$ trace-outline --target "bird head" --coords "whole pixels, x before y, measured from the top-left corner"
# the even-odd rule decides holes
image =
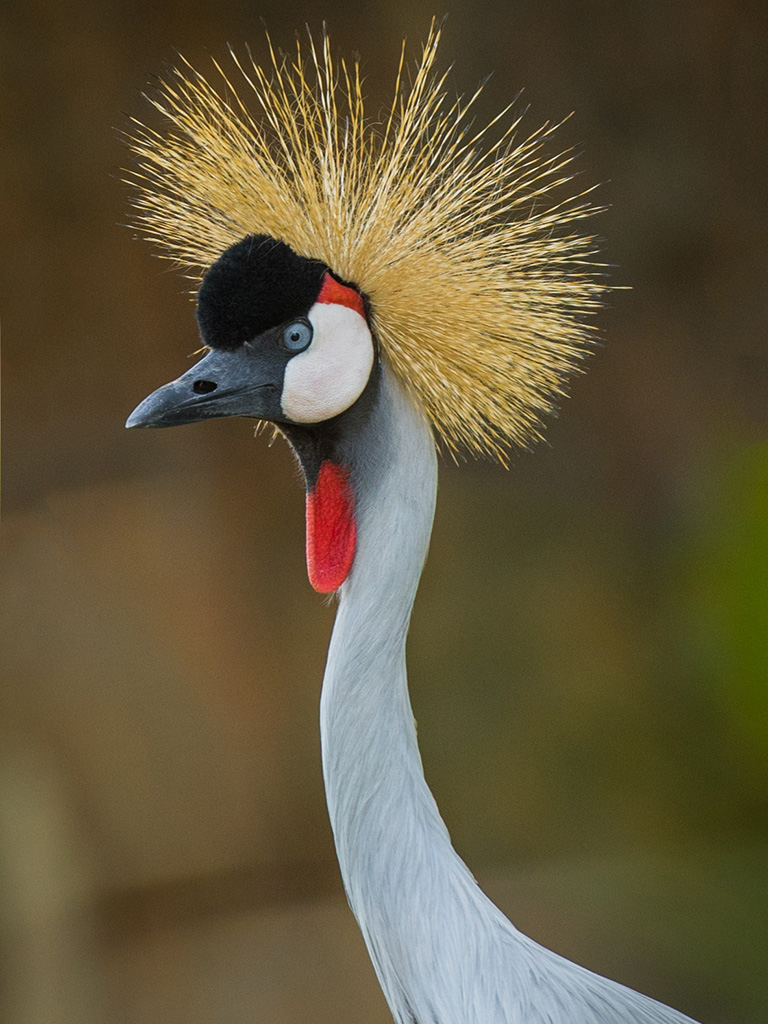
[[[307,483],[307,545],[311,581],[319,591],[334,591],[343,583],[354,559],[354,499],[339,437],[372,405],[383,367],[420,408],[444,447],[504,458],[510,444],[530,442],[589,346],[588,315],[598,309],[603,288],[593,259],[593,239],[574,230],[574,224],[595,212],[584,194],[561,196],[570,174],[571,153],[547,154],[550,124],[520,140],[518,117],[488,146],[486,129],[471,127],[478,92],[467,101],[448,99],[444,76],[433,73],[441,27],[434,22],[408,87],[401,57],[389,118],[374,123],[365,117],[359,66],[335,65],[326,34],[319,52],[310,36],[308,60],[299,46],[293,59],[271,53],[271,66],[234,64],[258,110],[253,115],[221,68],[223,95],[188,65],[175,72],[154,104],[171,123],[166,135],[137,123],[131,143],[139,165],[133,175],[139,226],[168,256],[198,277],[197,321],[207,354],[191,369],[141,402],[126,426],[168,426],[221,416],[245,416],[274,423],[298,452]]]
[[[354,496],[347,467],[333,439],[339,434],[341,416],[358,403],[376,379],[377,351],[367,318],[364,298],[355,287],[338,280],[323,262],[298,255],[286,243],[265,235],[249,235],[227,249],[205,274],[197,298],[197,322],[208,354],[182,376],[152,393],[135,409],[126,422],[127,427],[168,427],[216,417],[238,416],[273,422],[291,439],[302,464],[307,485],[307,549],[310,580],[318,592],[336,591],[348,574],[354,558],[355,540]]]
[[[127,420],[127,427],[163,427],[223,416],[244,416],[279,424],[314,424],[331,420],[352,406],[365,391],[375,360],[375,346],[366,315],[364,298],[355,287],[341,282],[322,261],[299,256],[285,242],[263,235],[249,235],[227,249],[206,273],[198,294],[197,317],[201,338],[209,353],[181,377],[157,390],[140,404]]]

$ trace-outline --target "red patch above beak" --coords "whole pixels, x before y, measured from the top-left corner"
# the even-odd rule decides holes
[[[320,303],[327,303],[343,305],[356,311],[365,319],[365,309],[362,297],[355,289],[342,284],[326,272],[323,280],[323,284],[319,295],[316,301]]]
[[[321,593],[330,593],[338,589],[348,576],[355,556],[356,538],[356,527],[354,511],[354,495],[349,479],[348,471],[326,459],[321,464],[316,483],[307,493],[306,506],[306,550],[309,579],[314,589]]]

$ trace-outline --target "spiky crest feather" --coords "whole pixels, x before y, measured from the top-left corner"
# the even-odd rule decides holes
[[[401,55],[391,108],[381,124],[366,118],[359,62],[335,64],[326,32],[319,51],[310,34],[308,57],[298,42],[295,57],[278,56],[268,36],[270,62],[266,69],[231,54],[240,83],[259,113],[252,114],[230,78],[214,60],[224,88],[220,92],[188,64],[173,70],[153,103],[172,123],[167,137],[137,121],[131,141],[139,168],[130,175],[137,188],[138,221],[146,236],[197,279],[229,246],[248,233],[264,233],[282,239],[301,255],[320,259],[369,297],[373,330],[396,376],[420,401],[436,431],[454,453],[461,448],[505,458],[510,442],[525,443],[539,433],[540,415],[549,412],[588,346],[591,328],[583,317],[596,311],[605,288],[593,258],[594,239],[578,232],[579,222],[596,211],[584,193],[556,202],[551,193],[572,179],[570,150],[549,157],[545,149],[556,126],[547,124],[520,140],[520,115],[500,131],[500,139],[483,151],[489,131],[509,117],[509,107],[478,132],[470,128],[469,116],[482,89],[466,100],[449,101],[445,87],[447,74],[433,71],[442,27],[433,22],[411,85],[405,85],[405,43]]]

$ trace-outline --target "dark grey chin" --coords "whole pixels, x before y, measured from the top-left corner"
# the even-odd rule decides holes
[[[212,351],[179,378],[161,387],[146,398],[134,409],[124,425],[128,428],[143,427],[158,428],[185,424],[212,418],[231,416],[276,420],[281,418],[280,401],[282,386],[282,369],[274,365],[266,365],[247,345],[235,351]]]

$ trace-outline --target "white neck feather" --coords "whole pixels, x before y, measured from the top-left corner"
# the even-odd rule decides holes
[[[412,405],[385,374],[371,434],[376,437],[376,457],[357,496],[357,549],[353,570],[341,590],[339,608],[330,646],[321,702],[321,727],[324,771],[329,809],[343,872],[353,906],[362,908],[363,892],[357,893],[358,884],[369,889],[372,868],[389,873],[392,865],[364,848],[379,845],[369,829],[394,837],[403,826],[404,799],[418,811],[418,818],[436,827],[446,845],[450,843],[423,776],[407,685],[405,643],[413,603],[426,554],[433,520],[437,481],[436,455],[429,428]]]
[[[691,1019],[562,959],[519,933],[484,895],[454,849],[423,775],[407,684],[405,643],[412,606],[428,547],[436,497],[437,468],[434,444],[426,421],[384,367],[378,401],[359,450],[363,465],[352,466],[357,480],[358,545],[353,570],[343,586],[320,699],[323,766],[329,811],[345,888],[395,1020],[400,1024],[679,1024]]]

